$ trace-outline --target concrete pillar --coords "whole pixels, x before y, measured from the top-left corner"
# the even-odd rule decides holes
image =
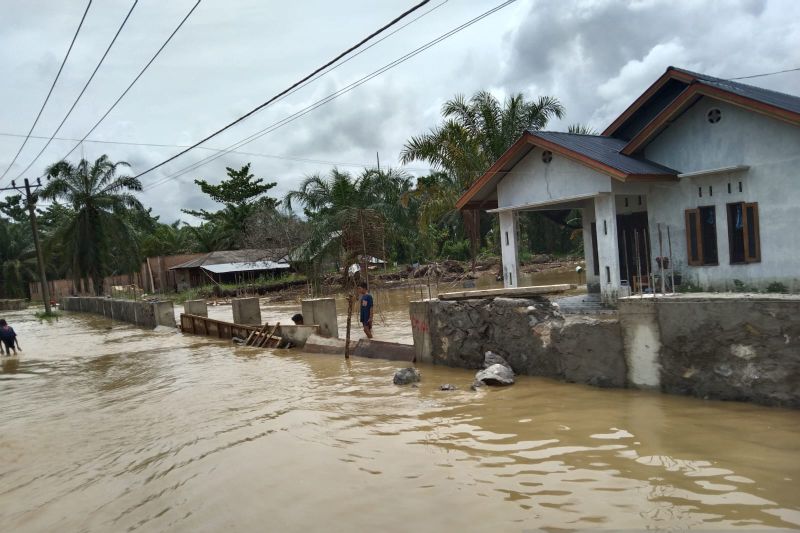
[[[176,327],[173,303],[172,301],[153,302],[153,311],[155,318],[155,322],[157,326],[161,326]]]
[[[623,343],[628,375],[627,379],[629,384],[639,388],[659,389],[660,385],[660,376],[661,370],[659,362],[662,343],[656,303],[655,299],[622,298],[618,301],[620,326],[623,336]]]
[[[589,292],[598,292],[600,288],[600,277],[595,274],[594,253],[594,247],[592,239],[592,224],[595,223],[595,208],[593,200],[589,200],[582,210],[583,238],[585,265],[585,279]]]
[[[248,298],[237,298],[232,300],[233,318],[234,323],[248,325],[258,325],[262,324],[259,302],[259,298],[255,297],[250,297]]]
[[[504,278],[504,287],[509,288],[519,286],[518,249],[518,232],[517,213],[514,211],[504,211],[499,213],[502,263]]]
[[[208,317],[207,304],[205,299],[201,299],[199,300],[190,300],[184,302],[184,313],[187,314],[198,316]]]
[[[339,334],[335,298],[318,298],[312,299],[302,300],[302,312],[305,325],[319,325],[319,335],[325,337],[331,337],[338,338]],[[354,320],[356,327],[358,324],[358,316],[359,308],[354,309]]]
[[[412,329],[414,350],[417,363],[433,363],[431,334],[430,327],[430,305],[428,301],[413,301],[409,303],[409,309]]]
[[[598,254],[600,266],[600,286],[602,300],[607,303],[615,303],[620,287],[620,273],[617,228],[616,208],[614,194],[601,194],[594,199],[597,230]]]

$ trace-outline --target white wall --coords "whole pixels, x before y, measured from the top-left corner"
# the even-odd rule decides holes
[[[497,184],[498,207],[502,208],[593,195],[599,192],[611,192],[611,178],[554,152],[551,163],[545,164],[542,160],[542,149],[534,148]]]
[[[599,280],[602,300],[609,303],[616,301],[620,287],[620,273],[615,195],[605,194],[595,197],[594,204],[597,231],[598,255],[600,270]]]
[[[685,173],[737,165],[750,165],[748,171],[701,177],[681,178],[679,184],[654,184],[649,186],[648,201],[651,242],[657,243],[657,224],[661,223],[666,248],[666,226],[670,228],[673,252],[677,267],[694,283],[709,289],[733,288],[733,280],[740,280],[748,285],[763,288],[773,281],[780,281],[793,290],[800,290],[800,231],[797,226],[800,209],[800,128],[726,103],[704,97],[670,126],[645,149],[645,157]],[[726,203],[743,202],[758,202],[761,249],[761,263],[730,265]],[[716,207],[719,266],[687,266],[684,210],[710,204]],[[705,113],[714,106],[722,111],[722,120],[714,125],[707,122]],[[743,189],[740,194],[737,186],[741,180]],[[703,190],[702,198],[697,194],[700,186]],[[713,194],[709,196],[709,186],[713,188]],[[730,182],[731,194],[726,188]]]
[[[504,286],[507,288],[519,286],[518,250],[518,217],[517,212],[511,211],[499,212],[499,219],[501,243],[501,251],[504,280]]]

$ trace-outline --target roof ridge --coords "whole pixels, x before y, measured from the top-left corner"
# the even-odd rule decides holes
[[[743,87],[771,93],[777,95],[786,96],[796,98],[800,98],[800,95],[778,91],[742,82],[732,79],[727,79],[696,72],[681,68],[672,66],[669,66],[667,70],[671,70],[681,72],[699,78],[692,83],[699,81],[702,83],[703,81],[712,82],[731,84],[735,86]]]

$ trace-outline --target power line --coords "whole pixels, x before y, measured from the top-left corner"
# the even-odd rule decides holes
[[[58,160],[63,161],[88,138],[88,137],[105,119],[126,95],[160,54],[200,4],[201,0],[197,0],[195,4],[183,18],[169,36],[128,86],[103,115],[82,138],[73,147],[69,152]]]
[[[290,115],[251,135],[242,140],[227,147],[224,152],[210,156],[160,179],[147,186],[144,190],[150,190],[212,161],[235,149],[245,145],[301,117],[341,96],[383,73],[401,64],[455,34],[515,2],[517,0],[508,0],[445,33],[412,51],[400,57],[345,87]]]
[[[53,139],[61,129],[79,102],[96,75],[113,46],[129,19],[134,9],[138,3],[138,0],[134,0],[133,4],[128,12],[92,73],[66,114],[58,126],[40,151],[29,164],[27,167],[20,172],[16,179],[18,179],[34,165],[51,143]]]
[[[48,102],[51,95],[63,69],[88,13],[88,12],[93,0],[89,0],[88,4],[85,10],[74,35],[65,56],[55,77],[47,95],[26,137],[9,166],[0,177],[0,182],[3,180],[16,161],[22,151],[42,114],[45,107]]]
[[[391,21],[332,59],[306,76],[253,109],[189,147],[139,174],[134,177],[138,178],[152,171],[177,158],[246,119],[272,103],[292,90],[313,77],[338,61],[398,22],[423,6],[430,2],[430,0],[423,0]]]
[[[800,71],[800,67],[796,67],[798,68],[794,68],[777,71],[759,74],[730,78],[727,79],[731,81],[735,80],[748,79],[768,76],[796,71]]]
[[[245,151],[229,150],[228,153],[250,156],[301,162],[347,167],[366,168],[374,167],[374,163],[364,163],[342,162],[328,160],[307,158]],[[183,145],[160,143],[131,142],[93,139],[85,139],[82,143],[90,143],[114,145],[133,146],[163,148],[186,148],[191,145]],[[216,152],[222,152],[227,150],[222,148],[199,146],[198,149]],[[422,171],[427,172],[431,170],[430,168],[413,167],[403,166],[402,169],[413,171]],[[4,132],[0,132],[0,137],[25,137],[25,134],[17,134]],[[53,141],[69,141],[74,142],[80,140],[75,138],[53,137]],[[46,139],[49,137],[32,135],[31,139]]]

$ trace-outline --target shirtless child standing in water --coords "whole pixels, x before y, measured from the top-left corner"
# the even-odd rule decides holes
[[[17,349],[22,350],[17,339],[17,336],[15,332],[7,323],[6,319],[0,319],[0,352],[2,352],[5,347],[5,355],[11,355],[12,349],[15,357],[17,354]]]

